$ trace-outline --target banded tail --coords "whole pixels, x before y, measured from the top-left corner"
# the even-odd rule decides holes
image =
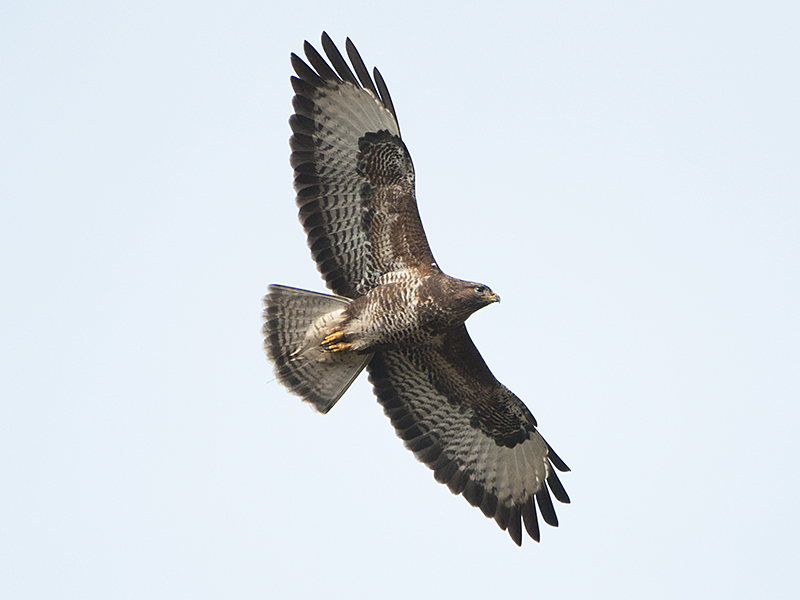
[[[267,294],[263,299],[263,320],[264,349],[273,366],[276,377],[288,390],[310,403],[321,413],[327,413],[345,392],[372,357],[372,354],[359,354],[351,352],[323,352],[320,344],[332,325],[341,320],[343,311],[351,301],[347,299],[279,285],[269,285]]]

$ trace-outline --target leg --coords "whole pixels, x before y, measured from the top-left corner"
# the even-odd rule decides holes
[[[352,345],[352,343],[340,341],[344,338],[344,331],[339,330],[325,337],[321,343],[323,352],[329,353],[332,352],[338,352],[348,350]]]

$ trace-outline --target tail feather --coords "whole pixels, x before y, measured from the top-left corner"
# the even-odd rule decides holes
[[[349,387],[373,356],[347,352],[323,353],[317,338],[323,324],[335,320],[338,312],[350,303],[348,299],[277,285],[270,285],[263,301],[263,319],[264,350],[274,366],[276,378],[291,391],[313,405],[320,413],[327,413]]]

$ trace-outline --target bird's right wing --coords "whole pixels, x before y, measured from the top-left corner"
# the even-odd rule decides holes
[[[539,534],[536,504],[545,522],[556,527],[558,522],[549,491],[561,502],[568,503],[569,499],[553,467],[565,472],[569,469],[537,431],[534,417],[520,399],[494,378],[463,326],[430,344],[376,353],[368,367],[376,395],[400,437],[419,460],[433,469],[435,479],[479,508],[521,545],[523,523],[529,535],[538,542]]]

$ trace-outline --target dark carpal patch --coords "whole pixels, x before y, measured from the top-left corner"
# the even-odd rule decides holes
[[[359,139],[359,152],[357,160],[357,171],[361,174],[374,186],[412,186],[414,182],[414,170],[410,155],[401,139],[385,130],[367,133]]]

